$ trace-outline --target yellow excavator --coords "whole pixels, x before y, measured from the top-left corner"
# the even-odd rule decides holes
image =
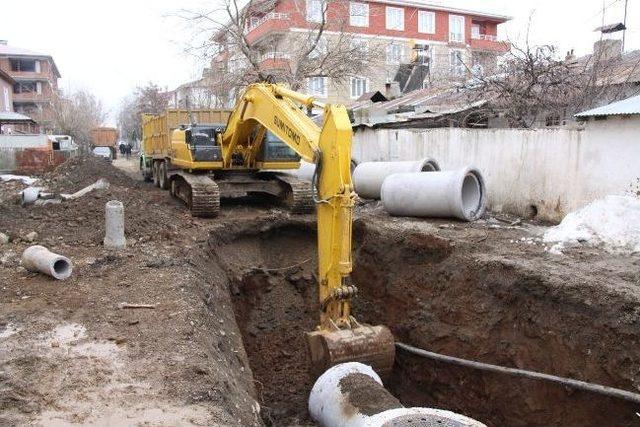
[[[352,268],[352,215],[355,195],[351,178],[351,148],[352,128],[345,106],[320,104],[311,97],[272,83],[257,83],[248,86],[231,112],[227,124],[205,132],[197,127],[175,130],[171,139],[171,154],[177,161],[158,164],[161,186],[169,186],[174,194],[188,202],[194,203],[193,195],[204,190],[214,182],[224,186],[227,179],[241,184],[241,189],[258,181],[257,192],[273,183],[273,194],[292,193],[290,183],[278,175],[258,173],[265,168],[298,168],[299,158],[316,165],[311,194],[317,208],[318,235],[320,320],[316,330],[307,333],[307,341],[313,370],[318,373],[338,363],[357,361],[371,365],[381,376],[391,371],[395,356],[394,338],[387,327],[361,324],[351,314],[352,300],[358,289],[349,281]],[[288,155],[281,163],[265,160],[265,147],[274,142],[293,150],[296,156],[294,164]],[[319,126],[304,112],[314,107],[324,109],[323,125]],[[199,167],[204,171],[213,169],[214,175],[197,173]],[[304,204],[304,198],[294,197],[294,204]],[[203,205],[220,203],[210,200]],[[220,196],[209,192],[209,198]]]
[[[239,99],[220,138],[224,164],[230,164],[235,156],[242,156],[244,162],[250,164],[260,150],[267,130],[293,150],[304,160],[317,165],[313,183],[317,213],[318,235],[320,320],[317,330],[307,333],[307,341],[313,370],[321,372],[336,364],[351,361],[366,363],[383,375],[391,371],[395,356],[394,338],[387,327],[360,324],[351,314],[351,302],[358,288],[349,282],[352,269],[352,216],[355,194],[351,178],[351,151],[352,127],[345,106],[319,104],[311,97],[274,84],[258,83],[249,86]],[[319,126],[303,112],[315,106],[324,109],[323,125]]]

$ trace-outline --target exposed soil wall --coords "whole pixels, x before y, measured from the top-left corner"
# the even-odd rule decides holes
[[[618,276],[605,283],[582,266],[573,269],[541,259],[498,255],[500,250],[414,229],[401,223],[368,219],[355,222],[355,252],[353,280],[361,291],[355,303],[355,316],[364,322],[389,325],[398,340],[429,350],[485,362],[540,371],[636,391],[639,383],[639,292]],[[309,377],[304,332],[314,328],[318,316],[315,271],[315,224],[308,220],[289,221],[276,218],[241,224],[221,224],[211,233],[210,248],[214,261],[227,276],[237,320],[251,364],[264,421],[270,425],[309,425],[306,402],[313,379]],[[494,426],[629,426],[637,424],[636,407],[627,403],[550,384],[480,372],[436,363],[399,352],[392,380],[386,384],[405,406],[430,406],[456,411]]]

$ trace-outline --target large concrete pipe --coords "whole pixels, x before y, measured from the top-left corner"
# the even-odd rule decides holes
[[[284,173],[294,176],[304,181],[312,182],[314,174],[316,169],[316,165],[302,160],[300,163],[300,168],[291,170],[280,170],[277,172]],[[351,171],[353,175],[356,165],[356,164],[353,160],[351,163]]]
[[[359,363],[351,362],[335,366],[328,370],[316,381],[311,392],[309,400],[309,410],[312,417],[318,424],[324,427],[371,427],[433,425],[444,425],[452,427],[486,427],[484,424],[464,416],[447,411],[428,408],[404,408],[397,399],[390,394],[384,387],[379,377],[369,366]]]
[[[365,162],[358,165],[353,173],[353,178],[355,190],[359,197],[367,199],[381,199],[381,188],[385,179],[389,176],[398,173],[421,172],[431,172],[440,171],[440,165],[433,159],[429,158],[425,158],[417,161],[379,162]]]
[[[27,248],[23,253],[21,262],[23,267],[28,270],[34,272],[39,272],[50,276],[56,279],[61,280],[67,279],[72,274],[72,264],[70,259],[58,254],[53,253],[43,246],[35,245]]]
[[[106,203],[105,212],[105,237],[103,243],[105,247],[112,249],[121,249],[127,246],[124,231],[124,208],[122,202],[115,200],[113,200]]]
[[[383,184],[381,194],[384,207],[391,215],[400,216],[428,217],[445,218],[453,217],[468,221],[474,221],[480,218],[485,211],[486,199],[486,192],[484,180],[479,170],[472,167],[467,167],[459,170],[428,173],[410,173],[396,174],[388,177]]]

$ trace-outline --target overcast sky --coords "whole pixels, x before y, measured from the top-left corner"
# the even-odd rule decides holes
[[[177,8],[193,9],[214,8],[218,0],[112,0],[104,2],[81,0],[29,0],[27,12],[23,2],[3,0],[1,10],[0,39],[8,40],[9,44],[53,55],[63,77],[60,86],[65,90],[84,88],[96,94],[109,110],[112,125],[121,100],[136,87],[151,81],[171,89],[180,84],[198,77],[203,63],[184,53],[184,47],[192,36],[186,24],[174,16]],[[579,1],[559,0],[443,0],[426,2],[511,15],[514,19],[501,27],[501,36],[520,41],[526,33],[529,17],[533,16],[529,39],[535,44],[555,44],[564,52],[574,47],[578,54],[588,53],[599,36],[592,31],[602,23],[604,4],[606,23],[622,22],[625,0],[583,0]],[[631,0],[628,12],[627,50],[640,49],[640,2]]]

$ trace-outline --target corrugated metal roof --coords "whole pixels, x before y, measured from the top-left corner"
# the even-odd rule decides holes
[[[635,96],[630,98],[593,109],[576,114],[575,117],[589,117],[598,116],[621,115],[640,115],[640,96]]]
[[[14,112],[0,111],[0,122],[5,121],[33,121],[30,117]]]

